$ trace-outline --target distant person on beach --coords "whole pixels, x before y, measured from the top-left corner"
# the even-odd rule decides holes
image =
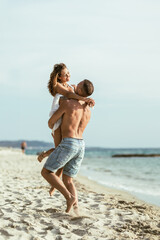
[[[48,83],[48,87],[50,94],[54,97],[50,113],[50,117],[52,116],[55,111],[59,108],[59,104],[61,97],[65,97],[68,99],[74,99],[81,100],[88,104],[90,106],[94,106],[94,100],[85,96],[81,96],[77,93],[75,92],[76,86],[74,85],[69,85],[68,83],[70,79],[70,75],[69,71],[64,63],[59,63],[61,64],[55,64],[53,70],[50,75],[50,78]],[[60,125],[61,125],[62,118],[59,118],[55,124],[52,130],[52,135],[54,139],[54,144],[56,148],[62,140],[62,138]],[[53,152],[54,148],[52,148],[47,151],[43,151],[38,157],[38,161],[41,162],[44,158],[48,156]],[[62,172],[62,169],[60,169],[56,172],[57,176],[61,176]],[[86,86],[85,84],[84,87]]]
[[[72,178],[76,176],[78,172],[84,156],[85,144],[82,135],[90,119],[91,113],[89,106],[84,101],[71,99],[69,100],[62,100],[58,109],[52,116],[49,120],[48,124],[51,129],[53,128],[55,123],[62,117],[61,129],[62,141],[55,150],[51,153],[43,167],[41,174],[48,182],[52,187],[50,192],[51,196],[55,188],[61,192],[66,199],[67,205],[66,212],[69,212],[72,206],[74,205],[74,209],[77,208],[78,210],[78,198],[76,189],[73,182]],[[80,82],[75,89],[75,92],[81,96],[85,97],[92,94],[94,90],[93,84],[88,80]],[[63,181],[54,173],[59,169],[63,169]]]
[[[22,153],[25,153],[25,150],[27,146],[27,144],[24,140],[21,144]]]

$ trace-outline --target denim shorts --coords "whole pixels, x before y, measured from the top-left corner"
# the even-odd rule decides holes
[[[58,146],[49,156],[44,165],[45,166],[43,167],[52,172],[56,172],[58,169],[63,167],[63,174],[64,174],[71,177],[75,177],[77,174],[81,165],[84,156],[85,148],[85,144],[83,139],[69,138],[64,138]]]

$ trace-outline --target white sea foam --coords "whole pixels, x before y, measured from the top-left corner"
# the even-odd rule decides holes
[[[134,193],[138,193],[148,195],[159,197],[160,197],[160,192],[158,188],[156,189],[143,189],[145,188],[141,189],[137,187],[139,186],[136,187],[132,186],[128,186],[121,184],[117,184],[107,183],[103,181],[96,181],[101,184],[109,187],[123,190]]]

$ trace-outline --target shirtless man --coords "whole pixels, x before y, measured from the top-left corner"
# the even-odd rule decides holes
[[[81,101],[71,99],[62,101],[58,110],[51,117],[48,122],[49,127],[52,129],[54,124],[61,117],[63,117],[61,126],[62,140],[56,149],[51,153],[43,167],[41,174],[48,182],[52,187],[57,189],[62,193],[66,200],[67,205],[66,212],[69,212],[73,205],[78,207],[78,201],[77,192],[72,178],[76,176],[78,172],[84,156],[85,144],[82,135],[90,119],[91,113],[89,106],[85,103]],[[75,92],[80,95],[86,97],[92,94],[94,90],[93,84],[88,80],[84,80],[77,85]],[[56,170],[63,167],[63,175],[62,177],[63,181],[55,174]]]

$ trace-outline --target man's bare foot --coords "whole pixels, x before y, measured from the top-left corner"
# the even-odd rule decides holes
[[[71,194],[70,198],[67,199],[67,204],[66,213],[70,213],[68,212],[72,209],[71,208],[75,202],[76,200],[76,198],[72,195]]]
[[[50,196],[52,196],[55,190],[54,186],[53,188],[52,186],[49,191]]]
[[[44,150],[42,153],[41,152],[37,158],[37,159],[40,163],[46,156]]]

